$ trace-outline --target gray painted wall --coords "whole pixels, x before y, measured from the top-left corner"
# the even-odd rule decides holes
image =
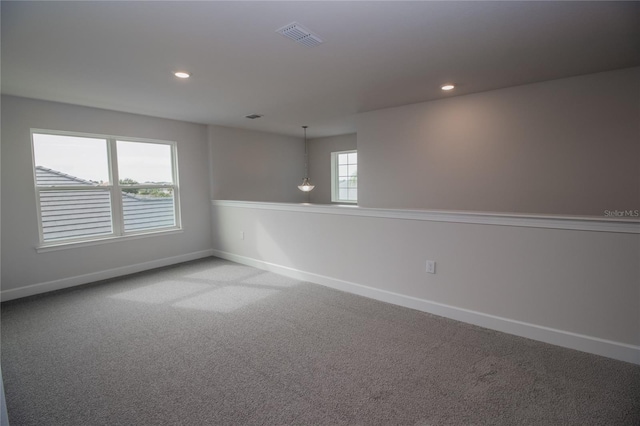
[[[357,117],[359,164],[359,205],[365,207],[460,210],[603,216],[604,210],[640,210],[640,67],[552,81],[364,113]]]
[[[4,390],[1,369],[0,372],[0,424],[5,426],[9,426],[8,415]]]
[[[301,210],[291,211],[214,205],[212,212],[214,249],[239,256],[246,261],[255,260],[342,281],[533,325],[636,346],[640,345],[640,272],[638,261],[640,254],[640,238],[639,234],[563,229],[551,229],[483,224],[453,223],[333,214],[313,214]],[[426,259],[437,261],[436,274],[425,273]],[[245,238],[239,239],[240,232],[244,232]]]
[[[1,237],[2,291],[83,275],[211,249],[211,238],[209,198],[207,128],[203,125],[64,104],[7,96],[2,96],[2,153],[1,157],[2,231]],[[178,147],[180,190],[183,233],[107,243],[93,246],[38,253],[34,250],[39,241],[30,142],[30,128],[114,135],[177,141]]]
[[[310,195],[310,202],[320,204],[331,204],[331,152],[350,150],[357,149],[357,134],[347,134],[345,135],[312,139],[308,141],[309,153],[309,175],[311,182],[316,186]]]
[[[296,187],[302,183],[304,171],[304,139],[220,126],[208,126],[211,171],[210,178],[212,199],[242,200],[249,201],[300,202],[306,201],[305,195]]]
[[[433,209],[603,216],[604,210],[640,210],[640,67],[547,82],[364,113],[357,116],[357,146],[359,157],[359,206],[395,209]],[[639,235],[629,234],[428,222],[219,207],[213,209],[214,249],[305,272],[529,324],[635,346],[640,345]],[[310,176],[319,189],[324,179],[317,168],[324,160],[311,158]],[[437,260],[437,275],[425,274],[425,259]],[[314,201],[326,200],[319,190]],[[318,155],[314,141],[311,155]],[[244,241],[238,237],[240,230],[245,233]]]

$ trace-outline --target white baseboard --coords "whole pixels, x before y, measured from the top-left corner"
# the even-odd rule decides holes
[[[311,282],[366,297],[429,313],[494,330],[564,347],[607,357],[640,365],[640,346],[636,346],[556,329],[509,319],[417,298],[313,273],[275,264],[268,262],[214,249],[211,254],[218,257],[297,279]]]
[[[137,264],[95,272],[93,273],[70,277],[47,282],[30,285],[14,289],[4,290],[0,291],[0,301],[6,301],[29,296],[89,283],[153,269],[198,259],[213,256],[213,250],[202,250],[204,251],[195,252],[177,256],[155,260]]]

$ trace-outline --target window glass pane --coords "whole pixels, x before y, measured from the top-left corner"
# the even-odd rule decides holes
[[[34,133],[33,139],[34,156],[36,169],[36,185],[87,185],[108,184],[109,180],[107,143],[105,139],[59,135],[40,134]]]
[[[40,191],[40,207],[42,220],[43,240],[48,241],[112,234],[111,204],[110,191],[101,189],[94,190]]]
[[[135,231],[155,228],[170,227],[175,226],[175,213],[173,191],[171,188],[153,188],[151,189],[130,189],[122,191],[122,199],[123,207],[125,232]]]
[[[331,157],[332,177],[331,175],[332,189],[332,202],[357,202],[358,171],[357,160],[357,152],[351,151],[345,152],[333,152]]]
[[[124,184],[147,183],[173,183],[171,152],[171,146],[167,144],[143,143],[139,142],[117,141],[118,172],[120,183]]]

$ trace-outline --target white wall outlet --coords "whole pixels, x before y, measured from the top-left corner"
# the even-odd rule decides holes
[[[435,274],[436,262],[431,260],[427,260],[426,263],[426,272],[428,273]]]
[[[243,240],[244,240],[245,236],[245,235],[244,231],[241,231],[240,234],[240,239]]]

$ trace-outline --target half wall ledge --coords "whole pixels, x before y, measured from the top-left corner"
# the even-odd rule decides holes
[[[619,218],[584,216],[546,215],[505,213],[465,211],[419,210],[365,208],[349,205],[327,205],[303,203],[288,203],[221,200],[212,200],[212,207],[230,207],[324,214],[425,221],[478,224],[538,228],[606,232],[633,234],[640,234],[640,219],[630,218]]]

